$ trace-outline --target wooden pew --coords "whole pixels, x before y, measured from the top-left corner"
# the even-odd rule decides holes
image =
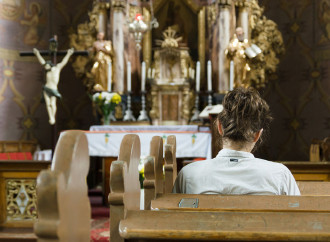
[[[149,241],[160,241],[160,239],[167,241],[179,241],[177,240],[196,241],[276,241],[330,241],[330,232],[329,213],[311,213],[289,212],[213,212],[169,211],[128,211],[124,220],[121,221],[119,227],[121,236],[128,241],[140,241],[146,239]]]
[[[56,147],[52,165],[50,170],[43,170],[39,175],[37,179],[37,193],[38,215],[38,220],[35,224],[34,231],[38,238],[38,241],[90,241],[90,216],[91,212],[86,181],[86,177],[88,173],[89,165],[89,159],[87,139],[85,135],[82,131],[66,131],[61,134]]]
[[[124,217],[127,210],[138,210],[140,207],[140,188],[138,166],[140,158],[140,140],[138,136],[134,134],[129,134],[124,136],[120,148],[118,159],[117,161],[112,162],[110,170],[110,192],[108,199],[110,206],[110,241],[124,241],[119,234],[119,223]]]
[[[147,158],[144,168],[145,179],[143,183],[144,191],[144,206],[145,210],[150,210],[151,201],[155,199],[159,196],[163,194],[167,194],[172,192],[173,185],[177,176],[176,149],[176,139],[174,135],[172,135],[167,137],[167,144],[165,144],[165,154],[164,158],[165,162],[164,166],[165,174],[165,178],[163,175],[163,139],[158,136],[154,136],[150,144],[150,154]]]
[[[143,183],[144,191],[144,210],[150,210],[151,200],[155,199],[158,195],[163,194],[164,190],[163,167],[163,139],[159,136],[154,136],[150,143],[150,155],[146,158],[147,160],[145,164],[144,169],[145,179]]]
[[[165,189],[164,192],[165,194],[172,193],[173,186],[177,176],[177,172],[176,151],[176,137],[173,135],[167,137],[167,144],[165,144],[165,153],[164,157],[165,163],[164,167],[165,173],[165,186],[164,184]]]
[[[297,184],[301,193],[301,195],[318,196],[330,196],[330,182],[311,182],[297,181]]]
[[[261,195],[256,196],[254,195],[204,195],[196,194],[166,194],[166,195],[159,197],[151,202],[151,210],[180,210],[187,211],[185,210],[194,211],[257,211],[264,212],[281,211],[317,212],[323,212],[330,213],[330,196],[283,196]]]
[[[271,241],[311,241],[315,240],[324,241],[330,240],[330,217],[328,201],[329,197],[322,197],[323,200],[317,204],[321,207],[313,207],[313,203],[317,199],[307,201],[308,197],[304,200],[297,197],[299,200],[299,207],[293,198],[282,196],[268,196],[266,204],[260,201],[258,205],[267,208],[267,202],[278,203],[280,206],[275,212],[274,209],[265,211],[254,210],[248,207],[260,200],[261,196],[234,196],[240,200],[246,197],[250,197],[249,203],[246,203],[244,208],[239,211],[220,211],[216,208],[210,212],[207,207],[202,211],[195,212],[182,210],[172,210],[170,209],[158,211],[140,211],[136,209],[130,209],[128,204],[122,199],[122,207],[120,218],[116,224],[110,222],[110,227],[116,227],[119,238],[114,241],[139,241],[147,239],[150,241],[159,241],[159,239],[163,239],[171,241],[182,240],[190,241],[195,240],[205,241],[210,240],[248,240]],[[121,178],[116,180],[122,183],[120,192],[121,196],[124,198],[126,193],[124,184],[128,184],[126,172],[127,166],[124,165],[116,172]],[[192,195],[176,194],[171,195],[167,194],[153,201],[153,203],[162,198],[166,199],[177,196],[177,200],[178,198]],[[282,197],[285,202],[285,206],[279,201],[270,201],[276,197]],[[206,200],[216,195],[196,195],[205,198]],[[111,170],[111,177],[116,176],[112,168]],[[210,204],[215,201],[209,201]],[[300,205],[303,201],[303,206]]]

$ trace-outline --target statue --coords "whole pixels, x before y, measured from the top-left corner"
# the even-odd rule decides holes
[[[32,2],[29,7],[30,8],[30,12],[29,14],[27,10],[24,11],[24,19],[19,22],[23,25],[29,26],[28,27],[28,29],[24,36],[24,43],[28,45],[34,45],[38,43],[39,39],[38,31],[39,17],[41,14],[41,9],[40,4],[36,2]]]
[[[236,27],[236,33],[233,37],[228,46],[225,53],[230,60],[231,61],[233,61],[234,65],[234,88],[241,86],[247,87],[251,84],[246,82],[247,78],[247,75],[250,70],[250,67],[247,61],[247,57],[245,51],[249,46],[248,41],[247,39],[244,39],[244,32],[242,27],[238,27],[237,29]]]
[[[104,40],[104,33],[100,31],[97,35],[97,40],[94,42],[93,46],[93,50],[95,54],[96,52],[94,59],[95,61],[92,68],[91,72],[93,75],[95,79],[95,83],[93,89],[96,91],[107,91],[108,89],[108,81],[110,82],[113,80],[109,80],[109,70],[109,66],[112,65],[112,59],[114,55],[113,52],[111,41],[108,41]],[[110,73],[111,76],[113,76],[112,73]],[[112,66],[110,67],[112,71]]]
[[[62,97],[60,93],[58,91],[57,86],[59,82],[60,74],[60,72],[62,69],[67,63],[70,57],[74,52],[74,49],[72,48],[67,51],[67,53],[61,62],[55,65],[50,61],[45,61],[38,50],[34,47],[33,51],[41,65],[45,67],[46,73],[46,83],[43,88],[43,96],[45,100],[48,114],[49,116],[49,122],[51,125],[55,124],[56,118],[55,120],[56,108],[56,98],[60,98]]]

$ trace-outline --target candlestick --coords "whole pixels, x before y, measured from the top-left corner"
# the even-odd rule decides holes
[[[141,90],[142,92],[145,91],[145,87],[146,75],[146,64],[143,60],[142,64],[141,77]]]
[[[197,61],[196,66],[196,91],[199,92],[200,90],[200,63],[201,62]]]
[[[123,121],[136,121],[135,116],[134,118],[133,113],[131,109],[131,92],[128,92],[127,99],[127,111],[126,109],[125,114],[123,118]]]
[[[108,92],[111,92],[112,90],[112,86],[111,88],[112,82],[112,63],[111,60],[108,64],[108,84],[107,88]]]
[[[154,80],[155,76],[155,70],[156,69],[152,68],[152,74],[151,76]]]
[[[127,65],[127,91],[130,92],[131,92],[131,64],[128,60]]]
[[[212,79],[211,75],[212,71],[212,65],[210,59],[207,63],[207,79],[208,87],[208,91],[212,91]]]
[[[230,76],[229,89],[230,91],[233,90],[234,82],[234,62],[232,59],[230,62]]]
[[[150,121],[150,120],[147,114],[146,107],[146,103],[145,96],[146,92],[144,91],[142,91],[141,101],[142,107],[142,111],[141,109],[140,114],[137,120],[140,121]]]

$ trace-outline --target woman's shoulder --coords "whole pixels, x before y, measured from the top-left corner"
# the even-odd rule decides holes
[[[288,168],[284,165],[278,162],[266,160],[267,159],[255,158],[254,157],[255,162],[257,162],[262,166],[268,167],[273,169],[277,169],[277,170],[285,172],[288,171]]]

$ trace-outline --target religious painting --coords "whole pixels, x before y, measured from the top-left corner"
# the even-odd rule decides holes
[[[318,12],[317,14],[320,27],[322,32],[321,37],[320,41],[319,39],[319,44],[329,43],[330,41],[330,0],[321,0],[323,1],[318,1]]]
[[[197,13],[194,13],[193,11],[184,0],[178,1],[170,0],[172,1],[162,1],[157,9],[155,9],[155,15],[159,23],[159,27],[156,29],[154,29],[152,34],[154,45],[157,40],[164,40],[163,32],[170,27],[177,32],[176,37],[182,37],[182,39],[179,43],[179,47],[188,47],[191,55],[193,59],[197,59],[197,53],[198,44],[196,40],[198,37],[198,32]]]
[[[23,18],[20,22],[20,24],[26,27],[26,31],[25,31],[23,40],[26,45],[30,45],[32,46],[36,45],[39,41],[40,37],[39,30],[39,26],[40,18],[42,14],[42,10],[41,5],[37,2],[32,2],[28,4],[28,8],[24,10],[24,13]]]
[[[24,8],[24,0],[0,0],[0,18],[10,20],[15,20],[19,17],[22,12]]]

